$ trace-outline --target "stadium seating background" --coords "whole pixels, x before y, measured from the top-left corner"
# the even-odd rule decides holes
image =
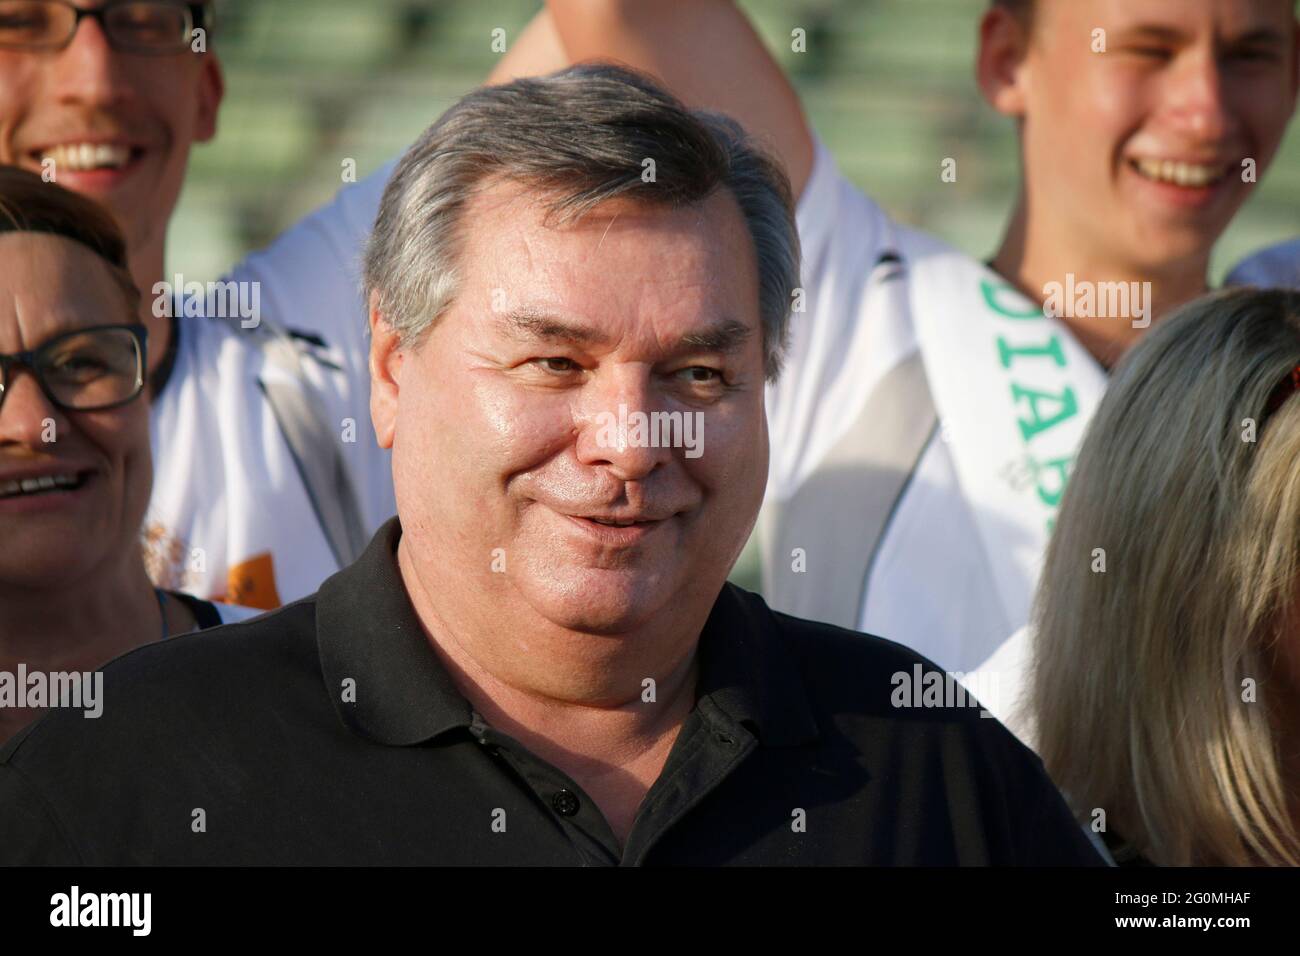
[[[457,97],[482,81],[499,56],[491,48],[492,30],[501,27],[510,43],[540,4],[535,0],[219,0],[218,46],[228,86],[217,139],[193,153],[192,170],[169,240],[168,268],[199,278],[216,278],[236,260],[333,195],[340,185],[343,160],[354,159],[361,177],[400,152]],[[741,0],[744,7],[797,83],[812,120],[848,175],[902,221],[929,229],[978,256],[990,254],[1001,234],[1016,175],[1016,145],[1012,126],[981,102],[972,79],[975,30],[986,0]],[[1262,245],[1300,233],[1300,136],[1294,128],[1273,168],[1219,247],[1214,266],[1216,279],[1242,255]],[[957,183],[941,184],[940,165],[945,156],[958,159]],[[790,35],[796,26],[807,30],[808,52],[792,53]]]

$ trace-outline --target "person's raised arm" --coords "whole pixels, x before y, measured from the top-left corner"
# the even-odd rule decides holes
[[[736,119],[783,161],[796,196],[801,192],[811,171],[814,150],[812,137],[797,94],[745,16],[730,0],[548,0],[547,7],[565,51],[572,63],[595,59],[613,60],[654,75],[689,106],[723,112]]]
[[[544,75],[567,67],[573,62],[567,54],[556,29],[554,21],[545,8],[537,13],[513,42],[509,43],[506,54],[497,64],[486,79],[485,85],[497,85],[523,77]]]

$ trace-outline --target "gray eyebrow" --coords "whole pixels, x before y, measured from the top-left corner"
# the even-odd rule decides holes
[[[505,332],[515,338],[535,339],[563,344],[590,345],[606,344],[609,340],[607,334],[598,329],[569,321],[556,314],[529,307],[512,310],[503,317],[501,324]]]
[[[517,338],[535,339],[551,343],[577,345],[605,345],[610,341],[609,336],[602,330],[568,320],[561,316],[544,310],[525,307],[511,311],[504,316],[500,323],[506,333]],[[723,319],[713,324],[685,334],[668,351],[700,350],[725,353],[736,352],[752,336],[754,329],[734,319]]]
[[[730,353],[737,351],[750,339],[754,330],[743,323],[733,320],[724,320],[711,327],[683,336],[678,343],[680,349],[696,349],[715,352]]]

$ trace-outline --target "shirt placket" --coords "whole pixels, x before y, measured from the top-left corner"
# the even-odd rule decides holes
[[[758,745],[757,738],[743,725],[718,708],[709,697],[704,697],[690,716],[661,773],[644,800],[628,839],[621,863],[633,866],[645,864],[650,853],[669,830],[679,822],[738,767]]]
[[[537,758],[515,740],[494,730],[475,712],[469,728],[471,734],[492,757],[505,763],[530,790],[547,815],[570,842],[583,865],[598,866],[617,866],[621,858],[618,842],[595,802],[568,775]]]

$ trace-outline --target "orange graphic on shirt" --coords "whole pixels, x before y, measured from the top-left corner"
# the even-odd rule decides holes
[[[172,590],[188,590],[194,586],[188,578],[185,563],[187,545],[160,523],[152,522],[142,529],[141,542],[147,573],[153,583],[159,587]]]
[[[222,600],[230,603],[263,610],[271,610],[279,607],[281,603],[277,593],[271,553],[267,552],[230,567],[228,571],[227,593]]]

